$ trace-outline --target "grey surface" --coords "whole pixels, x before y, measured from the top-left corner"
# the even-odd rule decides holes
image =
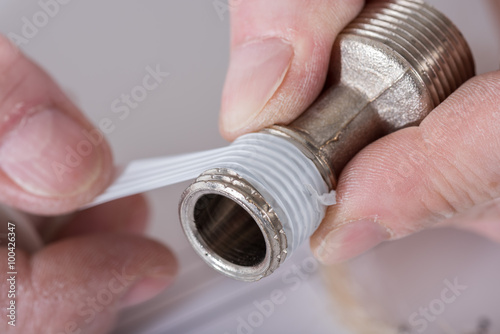
[[[121,163],[136,159],[212,148],[226,145],[218,133],[217,121],[222,86],[228,59],[229,18],[226,14],[222,20],[214,9],[212,1],[202,0],[185,1],[135,0],[72,0],[22,49],[50,72],[94,122],[108,116],[116,122],[116,130],[108,136],[114,150],[117,162]],[[498,34],[486,1],[430,0],[447,14],[463,31],[473,50],[479,73],[498,69],[500,56]],[[149,193],[154,213],[148,233],[153,237],[170,245],[181,258],[181,263],[196,266],[202,261],[193,256],[181,231],[177,216],[178,199],[186,184],[181,184]],[[111,110],[112,101],[142,82],[146,67],[161,64],[162,69],[171,73],[170,77],[142,103],[127,119],[120,121]],[[304,324],[329,332],[334,331],[320,325],[329,323],[324,314],[313,322],[307,318],[314,306],[304,306],[302,298],[292,303],[287,303],[279,315],[258,330],[267,334],[277,327],[288,333],[304,329]],[[19,32],[22,24],[21,18],[40,10],[36,1],[0,0],[0,32]],[[193,280],[178,283],[187,289],[198,284],[198,280],[207,278],[220,279],[209,269],[201,266]],[[157,319],[164,312],[182,309],[173,304],[164,310],[161,305],[177,291],[161,297],[148,307],[155,311]],[[211,291],[203,290],[190,296],[190,303],[197,305],[196,299]],[[229,281],[218,281],[229,289],[238,289],[242,287]],[[319,308],[324,302],[316,294],[311,295]],[[232,334],[234,324],[222,324],[217,328],[226,328]],[[131,329],[130,333],[141,333],[140,329]],[[306,285],[304,296],[311,296]],[[251,303],[253,296],[244,297]],[[312,290],[318,285],[311,284]]]
[[[116,130],[108,136],[118,164],[135,159],[207,149],[225,145],[225,141],[219,137],[217,116],[221,91],[228,59],[228,19],[221,21],[209,1],[104,1],[73,1],[64,7],[23,50],[46,69],[61,85],[95,123],[107,116],[116,123]],[[153,192],[151,197],[154,213],[150,230],[152,235],[170,244],[175,250],[184,244],[184,238],[178,225],[177,212],[178,199],[184,186],[179,185],[170,188]],[[171,73],[164,83],[133,111],[123,122],[111,110],[112,101],[141,83],[146,72],[145,67],[160,64],[162,69]],[[20,32],[23,16],[29,16],[40,9],[35,1],[12,2],[5,3],[1,15],[0,32]]]
[[[222,87],[228,60],[229,17],[226,12],[222,21],[210,1],[110,0],[104,2],[73,0],[54,17],[23,50],[51,73],[93,121],[97,122],[104,117],[111,117],[116,123],[116,130],[108,136],[113,148],[117,162],[121,163],[140,158],[208,149],[225,145],[218,132],[218,115]],[[496,33],[488,0],[474,1],[435,0],[430,2],[443,11],[458,25],[473,49],[479,73],[498,69],[500,56],[499,43],[500,37]],[[150,230],[152,235],[171,244],[175,248],[185,243],[177,224],[177,202],[184,185],[179,185],[153,192],[151,197],[155,211]],[[111,102],[140,83],[147,67],[158,64],[172,75],[126,118],[121,122],[111,110]],[[0,31],[19,33],[22,25],[21,17],[31,15],[40,9],[36,1],[2,0],[0,16]]]

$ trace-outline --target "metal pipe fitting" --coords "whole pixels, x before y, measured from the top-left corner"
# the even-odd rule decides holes
[[[350,159],[366,145],[387,134],[407,126],[418,125],[427,114],[474,74],[474,64],[471,52],[464,38],[452,22],[434,8],[420,1],[410,0],[380,0],[369,2],[359,16],[340,33],[333,47],[331,60],[337,76],[330,80],[331,84],[309,109],[288,126],[275,125],[236,143],[253,141],[250,151],[241,150],[242,157],[247,153],[252,155],[252,163],[246,163],[242,158],[237,162],[226,161],[216,168],[203,173],[183,194],[180,205],[180,217],[184,231],[194,248],[208,264],[228,276],[245,281],[254,281],[272,273],[298,245],[310,236],[324,216],[327,203],[323,203],[321,195],[335,188],[339,173]]]

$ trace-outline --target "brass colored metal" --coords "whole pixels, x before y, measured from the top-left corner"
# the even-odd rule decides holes
[[[433,8],[419,1],[370,1],[363,11],[339,36],[334,46],[332,63],[337,75],[332,86],[327,89],[306,112],[288,126],[275,126],[265,131],[288,138],[305,151],[315,162],[330,187],[335,188],[338,174],[352,157],[371,142],[389,133],[407,126],[418,125],[428,113],[440,103],[466,80],[474,75],[474,64],[471,52],[461,34],[450,21]]]
[[[359,16],[340,33],[332,49],[332,70],[335,74],[321,96],[297,119],[289,125],[277,125],[262,131],[285,139],[297,146],[303,154],[312,161],[330,189],[335,189],[339,174],[350,159],[363,148],[380,137],[402,128],[417,125],[440,103],[475,73],[471,51],[461,33],[444,15],[422,1],[410,0],[377,0],[369,2]],[[204,173],[186,190],[181,201],[181,218],[184,229],[194,247],[212,267],[233,278],[249,281],[257,280],[272,273],[284,260],[287,250],[287,239],[294,239],[283,231],[300,231],[300,226],[287,227],[270,208],[279,211],[274,200],[264,196],[247,181],[223,169]],[[224,181],[238,178],[238,184]],[[308,224],[307,221],[293,224]]]

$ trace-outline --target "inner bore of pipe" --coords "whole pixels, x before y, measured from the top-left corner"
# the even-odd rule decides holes
[[[224,196],[215,194],[207,194],[199,198],[195,206],[194,213],[194,218],[196,227],[199,234],[205,243],[208,249],[220,257],[236,265],[249,267],[257,265],[264,260],[266,253],[266,243],[262,232],[257,224],[250,214],[238,204],[232,200]]]

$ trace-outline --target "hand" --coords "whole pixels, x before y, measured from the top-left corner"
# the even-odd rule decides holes
[[[317,258],[327,264],[339,262],[360,254],[384,241],[401,238],[426,228],[448,225],[470,230],[500,242],[500,71],[475,77],[462,86],[423,121],[420,126],[403,129],[381,139],[365,148],[345,167],[338,180],[337,195],[338,204],[329,208],[325,219],[311,239],[311,246]],[[288,0],[272,1],[235,1],[232,11],[231,61],[222,100],[221,132],[229,141],[244,133],[254,131],[273,124],[286,124],[295,119],[315,99],[322,88],[328,69],[331,46],[337,34],[357,13],[364,3],[358,0],[332,0],[314,1]]]
[[[52,242],[35,254],[28,254],[17,247],[16,254],[17,279],[16,284],[16,327],[8,325],[4,314],[0,326],[0,333],[107,333],[113,326],[119,309],[139,303],[152,297],[172,282],[176,269],[176,262],[170,251],[163,246],[141,236],[148,215],[146,202],[142,196],[134,196],[80,212],[61,230]],[[0,201],[21,210],[41,215],[53,215],[71,212],[90,200],[107,186],[113,174],[112,159],[108,144],[46,74],[26,58],[5,38],[0,35]],[[1,309],[6,310],[9,305],[7,277],[7,248],[0,248],[0,279]]]

